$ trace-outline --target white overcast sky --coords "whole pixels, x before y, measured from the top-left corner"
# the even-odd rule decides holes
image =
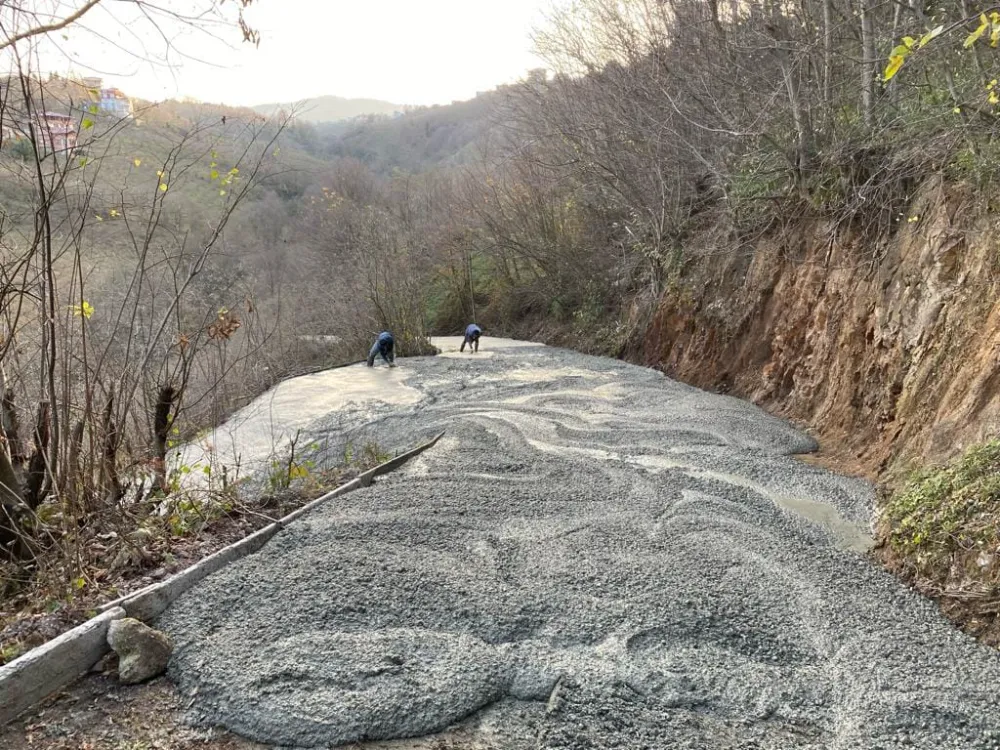
[[[213,32],[230,46],[189,30],[163,22],[163,30],[181,54],[170,53],[171,65],[151,64],[140,58],[163,60],[165,46],[150,24],[127,14],[124,3],[106,2],[88,15],[83,25],[50,37],[40,54],[41,66],[47,71],[102,76],[131,95],[154,100],[182,96],[237,105],[293,101],[325,94],[383,99],[400,104],[447,103],[522,77],[526,71],[542,64],[531,52],[531,30],[541,24],[553,0],[255,0],[246,17],[262,34],[259,49],[241,42],[236,29],[219,27]],[[172,7],[193,7],[199,0],[168,0]],[[48,0],[67,9],[80,1]]]

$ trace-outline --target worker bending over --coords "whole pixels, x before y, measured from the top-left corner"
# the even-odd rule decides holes
[[[464,349],[467,343],[470,348],[470,353],[477,353],[479,342],[482,332],[479,326],[474,323],[470,323],[466,330],[464,339],[460,348],[460,352],[464,352]]]
[[[394,339],[391,333],[387,331],[383,331],[378,336],[369,353],[367,363],[369,367],[373,367],[376,355],[380,355],[383,360],[391,367],[395,367],[394,343]]]

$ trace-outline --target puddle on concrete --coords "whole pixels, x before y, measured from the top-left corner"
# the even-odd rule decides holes
[[[874,545],[874,539],[859,526],[843,518],[834,507],[826,503],[809,499],[772,494],[768,495],[780,506],[824,527],[834,538],[841,548],[860,553],[867,552]]]
[[[296,433],[317,419],[353,404],[377,403],[397,405],[412,405],[424,397],[420,391],[406,384],[407,372],[405,367],[389,368],[381,364],[370,369],[362,363],[286,380],[268,391],[196,443],[185,446],[179,453],[177,465],[195,469],[188,477],[203,477],[197,466],[212,466],[214,472],[224,466],[232,471],[238,465],[242,477],[260,468],[290,444]]]
[[[617,454],[601,449],[586,448],[570,446],[558,445],[534,439],[526,438],[526,440],[532,447],[545,453],[567,457],[584,457],[608,461],[621,460]]]
[[[446,358],[450,358],[473,361],[480,359],[488,359],[494,357],[495,351],[489,350],[481,350],[476,353],[470,353],[467,348],[465,352],[461,352],[456,349],[454,350],[441,350],[437,356]]]
[[[473,357],[497,350],[530,347],[545,346],[535,342],[491,337],[483,335],[480,340],[479,354]],[[430,338],[432,345],[438,348],[442,354],[458,353],[464,338],[463,336],[441,336]]]
[[[562,378],[575,377],[591,380],[604,379],[597,373],[569,368],[519,368],[504,374],[504,379],[533,383],[550,381]]]
[[[822,527],[831,537],[836,545],[842,549],[860,553],[868,551],[874,545],[874,539],[859,525],[843,518],[834,506],[820,501],[786,495],[772,490],[766,486],[742,476],[697,467],[680,461],[658,456],[638,456],[625,459],[630,462],[650,469],[677,469],[694,478],[712,479],[748,489],[769,499],[780,507]]]
[[[491,420],[508,424],[516,429],[530,446],[544,453],[566,457],[575,458],[582,456],[589,458],[608,461],[621,460],[617,454],[607,450],[568,445],[548,441],[542,438],[558,439],[557,430],[557,423],[542,416],[525,414],[515,411],[483,411],[470,414],[485,417]]]
[[[578,384],[585,387],[593,384],[593,389],[599,388],[601,384],[606,383],[615,376],[609,373],[596,373],[567,368],[522,367],[497,374],[485,374],[475,377],[472,382],[479,383],[487,383],[491,382],[504,383],[514,382],[521,383],[537,383],[552,382],[560,379],[575,378],[587,381]],[[539,398],[554,395],[555,392],[531,394],[530,398]],[[581,393],[581,389],[568,389],[568,392],[576,391]],[[589,390],[585,393],[589,395],[593,392]]]
[[[623,396],[623,392],[619,383],[607,383],[590,390],[573,389],[527,394],[504,399],[502,403],[514,405],[524,405],[540,399],[550,399],[559,397],[582,398],[590,399],[597,398],[610,401]],[[582,414],[578,416],[599,416],[590,414],[584,415]],[[609,418],[614,415],[605,415]]]

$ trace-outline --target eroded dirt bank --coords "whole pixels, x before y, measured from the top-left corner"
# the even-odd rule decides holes
[[[411,445],[446,428],[446,437],[399,472],[322,508],[284,529],[260,552],[233,564],[177,600],[160,621],[178,645],[170,669],[199,719],[269,743],[298,747],[324,747],[366,739],[424,735],[462,721],[483,748],[823,748],[1000,748],[1000,656],[949,627],[930,602],[909,591],[858,552],[870,523],[871,487],[807,465],[789,455],[815,447],[812,439],[745,402],[702,392],[644,368],[540,346],[403,361],[400,375],[421,397],[409,403],[342,408],[309,424],[309,441],[376,441],[386,446]],[[359,367],[358,379],[380,375]]]
[[[868,477],[885,479],[912,461],[937,461],[996,434],[1000,419],[1000,263],[996,220],[973,211],[973,190],[936,181],[926,186],[907,214],[900,217],[898,234],[885,245],[868,246],[855,234],[825,222],[798,225],[763,239],[748,254],[713,253],[711,262],[697,263],[678,288],[664,296],[640,349],[632,357],[691,384],[740,395],[811,428],[826,448],[846,451]]]

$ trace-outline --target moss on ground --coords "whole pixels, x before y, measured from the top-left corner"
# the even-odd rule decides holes
[[[992,440],[972,447],[945,465],[925,468],[913,472],[897,490],[888,494],[882,504],[881,543],[875,554],[889,569],[920,592],[936,600],[945,616],[966,632],[988,645],[1000,647],[1000,440]]]
[[[885,537],[893,552],[907,559],[916,574],[935,579],[947,579],[956,563],[966,563],[969,555],[995,554],[1000,543],[1000,440],[993,440],[970,448],[963,454],[944,466],[921,469],[913,474],[901,489],[892,494],[884,509],[887,526]]]

